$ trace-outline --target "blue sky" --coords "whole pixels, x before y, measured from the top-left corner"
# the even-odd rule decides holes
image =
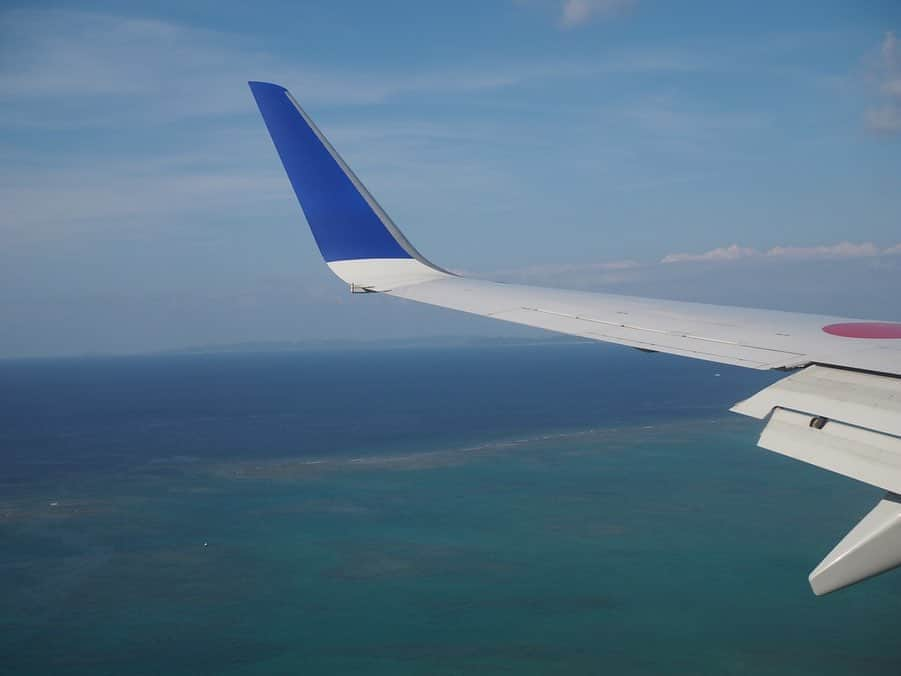
[[[0,254],[0,356],[157,350],[186,345],[250,341],[509,333],[503,325],[381,299],[351,299],[323,266],[245,85],[250,78],[286,84],[417,247],[445,267],[510,280],[901,320],[901,27],[899,3],[668,3],[633,0],[499,0],[495,2],[75,3],[6,3],[0,13]]]

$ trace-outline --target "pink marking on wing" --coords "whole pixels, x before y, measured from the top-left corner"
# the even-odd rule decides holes
[[[852,323],[843,323],[824,326],[822,330],[829,334],[844,337],[853,338],[876,339],[901,339],[901,323],[875,322],[854,322]]]

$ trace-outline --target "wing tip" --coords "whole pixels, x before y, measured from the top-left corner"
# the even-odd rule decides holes
[[[257,91],[266,89],[270,89],[280,91],[287,92],[287,89],[283,86],[272,82],[249,80],[248,85],[252,91]]]

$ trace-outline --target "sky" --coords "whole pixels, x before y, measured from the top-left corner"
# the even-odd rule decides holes
[[[0,5],[0,357],[142,352],[243,342],[414,339],[441,336],[541,335],[516,327],[381,297],[352,297],[323,264],[245,83],[254,78],[287,86],[417,248],[444,268],[507,281],[901,321],[901,4],[894,2],[652,2],[648,0],[504,0],[473,2],[104,2],[50,3],[35,0]]]

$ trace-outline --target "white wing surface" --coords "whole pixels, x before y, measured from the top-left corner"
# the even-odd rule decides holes
[[[790,369],[816,363],[901,375],[901,342],[889,339],[864,340],[839,337],[825,332],[822,327],[851,324],[851,319],[631,297],[627,296],[532,287],[458,278],[445,278],[384,291],[391,295],[563,333],[640,348],[758,369]]]
[[[791,370],[792,374],[731,409],[736,412],[767,420],[759,445],[887,490],[886,498],[838,544],[809,577],[816,594],[828,593],[901,564],[901,445],[901,324],[897,323],[651,299],[498,283],[456,276],[425,259],[404,236],[289,93],[278,85],[251,81],[250,87],[326,264],[356,293],[380,292],[397,297],[594,340],[750,368]]]

